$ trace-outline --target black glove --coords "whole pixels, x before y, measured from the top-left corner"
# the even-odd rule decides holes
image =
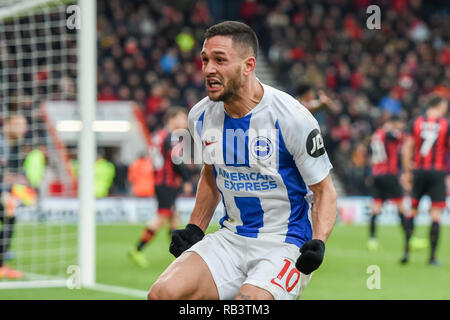
[[[296,263],[296,268],[301,272],[305,274],[309,274],[315,270],[320,266],[322,262],[324,257],[325,245],[323,241],[318,239],[312,239],[304,244],[300,249],[301,254]]]
[[[171,254],[172,254],[176,257],[180,256],[183,252],[199,241],[204,237],[204,233],[197,225],[193,224],[188,224],[185,229],[175,230],[171,232],[172,239],[169,250]]]

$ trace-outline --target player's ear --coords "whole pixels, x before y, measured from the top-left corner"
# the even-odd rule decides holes
[[[244,67],[243,69],[244,75],[248,76],[250,74],[254,71],[256,64],[256,58],[253,56],[248,56],[244,61]]]

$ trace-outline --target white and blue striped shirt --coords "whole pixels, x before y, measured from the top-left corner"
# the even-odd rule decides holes
[[[290,95],[269,86],[263,84],[264,92],[261,102],[242,118],[232,118],[225,112],[223,102],[215,102],[206,97],[196,104],[189,113],[189,130],[195,142],[197,155],[201,155],[203,163],[212,164],[217,187],[222,197],[225,213],[220,222],[221,226],[243,236],[270,239],[292,243],[300,247],[305,242],[311,239],[312,233],[311,223],[308,214],[310,205],[305,198],[308,192],[307,186],[316,184],[326,178],[332,167],[324,147],[318,123],[308,110]]]

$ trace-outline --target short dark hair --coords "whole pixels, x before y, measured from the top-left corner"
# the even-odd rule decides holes
[[[308,84],[302,84],[298,85],[295,91],[295,93],[297,96],[298,97],[303,95],[312,90],[312,87]]]
[[[233,42],[250,47],[253,51],[254,57],[257,58],[259,45],[257,36],[253,29],[246,24],[238,21],[225,21],[212,26],[206,30],[205,35],[205,39],[207,39],[217,35],[228,36],[232,37]]]
[[[393,122],[402,121],[401,117],[398,115],[391,115],[389,119],[389,121]]]
[[[179,113],[183,113],[187,115],[188,113],[187,109],[183,107],[175,106],[173,107],[168,108],[165,114],[164,121],[166,122],[170,119],[174,118],[174,117],[178,116]]]
[[[440,104],[441,103],[445,100],[443,97],[437,95],[433,95],[429,98],[428,103],[428,108],[433,108]]]

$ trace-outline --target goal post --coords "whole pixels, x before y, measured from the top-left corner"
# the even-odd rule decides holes
[[[94,166],[96,150],[95,139],[93,128],[97,98],[97,83],[96,79],[97,73],[96,30],[96,1],[88,0],[79,0],[81,20],[81,27],[78,33],[79,52],[78,101],[82,126],[79,144],[79,150],[80,170],[83,174],[79,174],[79,186],[78,190],[80,206],[79,209],[79,261],[81,286],[93,286],[95,282],[95,219],[94,178]]]
[[[30,151],[36,149],[45,150],[46,166],[41,185],[37,190],[37,198],[34,204],[18,205],[13,239],[8,254],[12,255],[5,264],[23,272],[24,278],[17,280],[0,279],[0,288],[13,288],[66,286],[68,280],[75,275],[69,272],[78,272],[76,281],[83,287],[95,287],[95,246],[96,242],[95,229],[94,169],[96,145],[93,127],[97,99],[96,0],[0,0],[0,114],[2,142],[6,140],[5,122],[13,115],[19,114],[26,118],[29,132],[17,142],[17,162],[23,163]],[[71,101],[78,104],[78,114],[81,124],[78,142],[71,152],[52,138],[42,110],[49,101]],[[54,192],[57,198],[72,197],[78,192],[78,213],[76,217],[67,217],[66,213],[56,213],[41,204],[45,197]],[[60,154],[68,154],[79,163],[78,185],[62,182],[68,181],[67,164]],[[80,22],[75,28],[67,22],[73,13]],[[70,12],[69,7],[76,8]]]

